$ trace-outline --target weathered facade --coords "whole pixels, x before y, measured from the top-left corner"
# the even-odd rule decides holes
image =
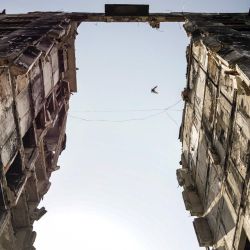
[[[38,208],[38,204],[49,188],[51,184],[49,180],[51,173],[59,168],[57,164],[58,158],[65,146],[66,142],[65,129],[69,104],[70,93],[76,91],[76,85],[74,43],[76,33],[77,23],[70,20],[60,13],[41,13],[37,12],[23,15],[0,15],[0,167],[1,171],[0,188],[0,250],[27,250],[34,249],[33,244],[36,234],[33,230],[32,223],[46,213],[45,207]]]
[[[250,184],[249,180],[250,174],[250,16],[246,14],[222,14],[218,16],[201,15],[199,16],[189,16],[184,26],[187,32],[191,37],[191,42],[187,50],[187,59],[188,63],[187,74],[187,85],[182,94],[185,104],[182,124],[180,132],[180,139],[182,143],[182,149],[181,168],[177,170],[177,178],[179,183],[184,189],[182,193],[186,209],[190,211],[191,216],[196,216],[193,223],[199,244],[207,249],[226,250],[245,250],[250,249]]]

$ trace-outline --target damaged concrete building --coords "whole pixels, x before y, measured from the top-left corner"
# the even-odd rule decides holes
[[[249,180],[250,174],[250,16],[246,14],[222,14],[216,17],[204,14],[199,16],[190,16],[184,25],[185,30],[191,37],[191,42],[187,50],[187,85],[182,94],[185,104],[180,134],[182,146],[181,168],[177,170],[177,177],[179,184],[185,189],[182,193],[186,209],[190,211],[190,215],[198,217],[192,222],[200,245],[208,249],[225,250],[245,250],[250,249],[250,184]]]
[[[250,19],[248,14],[235,14],[149,13],[149,5],[105,5],[105,13],[85,13],[35,12],[24,14],[0,15],[0,165],[1,169],[0,190],[0,250],[32,250],[36,234],[33,230],[33,222],[41,217],[46,212],[45,208],[38,209],[39,202],[49,189],[51,172],[58,169],[57,163],[58,158],[66,144],[65,130],[71,92],[77,92],[74,40],[77,33],[77,26],[82,22],[148,22],[152,28],[159,28],[160,22],[185,22],[184,27],[192,39],[187,51],[188,68],[187,73],[187,85],[182,94],[185,101],[185,105],[180,133],[183,151],[181,162],[181,168],[177,170],[177,177],[180,185],[184,187],[183,196],[186,208],[195,217],[194,226],[200,246],[221,250],[249,250],[250,228],[250,195],[249,191],[250,163],[250,40]]]
[[[38,204],[48,190],[51,184],[49,180],[51,173],[59,168],[57,164],[58,158],[65,146],[66,142],[65,129],[69,104],[70,93],[76,91],[76,83],[74,45],[77,23],[69,20],[62,15],[46,14],[37,12],[20,15],[0,15],[0,165],[1,169],[0,192],[0,250],[11,250],[15,249],[26,250],[34,249],[33,244],[36,234],[33,230],[32,223],[46,213],[45,207],[38,209]]]

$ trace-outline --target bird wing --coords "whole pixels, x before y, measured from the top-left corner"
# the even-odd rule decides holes
[[[159,94],[158,93],[156,90],[156,89],[158,86],[157,85],[151,89],[151,92]]]
[[[151,89],[154,91],[155,91],[158,86],[157,84],[156,86]]]

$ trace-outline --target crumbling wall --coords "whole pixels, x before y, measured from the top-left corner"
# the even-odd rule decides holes
[[[249,196],[250,114],[250,33],[249,16],[239,17],[231,15],[212,18],[204,14],[203,16],[189,18],[184,25],[187,33],[191,35],[191,43],[188,49],[188,62],[187,85],[182,94],[185,101],[185,105],[180,137],[183,146],[182,167],[191,177],[194,184],[191,189],[180,182],[184,187],[184,192],[197,194],[196,200],[190,198],[188,209],[192,215],[198,216],[194,221],[194,226],[200,246],[229,250],[234,249],[245,250],[247,239],[250,239],[249,202]],[[197,209],[197,201],[198,197],[203,212],[194,213]],[[184,198],[185,206],[188,202]]]
[[[49,180],[52,172],[58,169],[57,162],[59,156],[66,144],[66,136],[65,132],[70,93],[76,89],[74,41],[78,24],[67,19],[63,14],[41,13],[37,12],[24,15],[0,15],[0,152],[0,167],[1,171],[0,188],[0,249],[5,250],[27,250],[34,249],[33,244],[35,240],[36,234],[33,230],[33,222],[40,219],[46,212],[44,207],[38,208],[40,201],[48,190],[51,184]]]

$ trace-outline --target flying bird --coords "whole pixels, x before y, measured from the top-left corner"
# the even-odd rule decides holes
[[[158,91],[157,93],[156,89],[158,86],[157,85],[151,89],[151,93],[158,94]]]

